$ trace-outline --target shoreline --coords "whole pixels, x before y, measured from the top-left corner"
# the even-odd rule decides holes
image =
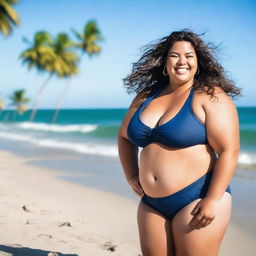
[[[106,253],[110,255],[132,255],[137,256],[141,254],[139,246],[139,239],[136,220],[137,205],[139,201],[138,197],[131,198],[111,192],[99,190],[82,184],[73,183],[69,180],[64,178],[71,174],[65,171],[53,170],[44,166],[37,165],[34,157],[21,156],[6,150],[0,150],[2,161],[0,189],[2,208],[0,225],[6,232],[0,236],[2,246],[6,246],[11,250],[11,245],[19,244],[25,247],[43,250],[56,251],[63,253],[74,253],[82,256],[90,253],[91,256]],[[253,227],[251,212],[246,215],[242,212],[240,213],[245,225],[238,224],[234,215],[238,212],[235,208],[221,247],[220,255],[254,255],[256,248],[254,244],[255,236],[255,231]],[[238,200],[242,207],[246,206],[241,194]],[[60,153],[59,158],[53,157],[58,162],[62,163],[63,159]],[[241,181],[236,177],[234,184],[241,186]],[[65,222],[70,222],[71,226],[58,227]],[[30,212],[26,212],[21,208],[25,205]],[[84,172],[91,168],[86,164]],[[115,252],[108,251],[111,247],[115,248]],[[239,194],[233,188],[232,193]]]

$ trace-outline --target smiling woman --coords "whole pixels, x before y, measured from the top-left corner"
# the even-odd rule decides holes
[[[128,92],[135,91],[137,94],[130,106],[119,130],[118,141],[119,156],[128,183],[134,191],[141,199],[138,209],[137,217],[141,247],[143,255],[180,256],[188,255],[205,256],[217,255],[228,224],[230,219],[232,202],[231,191],[229,184],[235,170],[239,151],[239,128],[236,107],[227,94],[239,95],[240,90],[224,74],[224,70],[214,57],[215,48],[206,44],[201,40],[200,36],[189,30],[183,30],[172,33],[155,44],[147,47],[145,52],[138,62],[134,64],[132,73],[124,81],[128,88]],[[142,148],[138,162],[138,147]],[[217,102],[211,98],[218,98]]]
[[[167,56],[167,60],[165,68],[167,68],[167,72],[169,75],[171,81],[175,82],[176,80],[179,81],[190,79],[196,74],[197,68],[197,57],[195,53],[195,51],[191,43],[189,42],[184,41],[180,41],[175,43],[170,51],[168,52]]]

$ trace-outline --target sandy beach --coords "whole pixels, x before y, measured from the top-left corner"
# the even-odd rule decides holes
[[[46,255],[50,252],[58,252],[64,255],[140,255],[137,230],[135,221],[136,215],[136,203],[126,198],[106,192],[102,192],[64,181],[57,178],[61,173],[44,170],[25,164],[30,159],[25,159],[14,155],[8,152],[1,151],[1,175],[0,188],[1,202],[0,225],[1,229],[0,238],[0,251],[15,253],[12,255]]]
[[[59,178],[68,175],[63,172],[40,167],[29,164],[31,158],[0,150],[1,166],[0,192],[1,198],[0,225],[1,229],[0,238],[0,255],[35,255],[40,256],[47,255],[51,252],[55,252],[59,255],[99,256],[103,255],[136,256],[141,255],[139,244],[139,239],[136,221],[136,214],[138,199],[132,199],[109,192],[101,191],[81,185],[69,182]],[[224,239],[219,256],[255,255],[256,249],[254,237],[239,226],[232,220]]]

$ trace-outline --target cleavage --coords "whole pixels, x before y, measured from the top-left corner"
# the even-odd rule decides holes
[[[148,103],[142,110],[140,114],[140,121],[147,126],[152,129],[165,125],[167,123],[171,122],[181,111],[185,105],[187,101],[189,96],[188,97],[187,93],[174,100],[169,97],[165,97],[168,99],[164,99],[165,95],[155,98]],[[161,111],[160,107],[158,110],[154,109],[157,105],[164,105],[166,106],[164,111]],[[172,107],[168,106],[168,102],[173,102]],[[173,107],[178,104],[178,107],[175,108]],[[170,115],[170,110],[172,110],[172,115]],[[151,122],[150,124],[150,120],[151,118]],[[163,121],[161,124],[161,120]]]

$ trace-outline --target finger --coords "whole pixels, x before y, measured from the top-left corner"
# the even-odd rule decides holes
[[[144,192],[140,189],[141,188],[135,185],[134,184],[132,188],[137,192],[141,194],[142,193]]]
[[[138,192],[142,193],[143,191],[141,187],[139,185],[135,184],[134,184],[133,188],[137,190]]]
[[[140,193],[144,193],[143,189],[139,187],[136,187],[136,188]]]
[[[212,220],[208,219],[205,223],[204,226],[209,226],[207,225],[211,224]]]
[[[208,226],[211,222],[211,220],[207,219],[202,226],[203,227],[204,227]]]
[[[198,214],[194,215],[194,216],[190,222],[190,226],[191,225],[194,227],[196,227],[201,220],[203,216],[200,214],[200,211]]]
[[[144,193],[140,191],[137,187],[134,186],[133,189],[137,195],[138,194],[140,196],[144,194]]]
[[[142,187],[139,182],[135,182],[137,183],[135,184],[138,190],[141,190],[139,191],[144,192],[142,188]]]
[[[200,208],[200,204],[198,203],[194,208],[191,213],[193,215],[197,214],[197,212],[198,212]]]
[[[208,218],[204,217],[199,221],[199,222],[197,226],[198,228],[202,228],[204,225],[208,220]]]

